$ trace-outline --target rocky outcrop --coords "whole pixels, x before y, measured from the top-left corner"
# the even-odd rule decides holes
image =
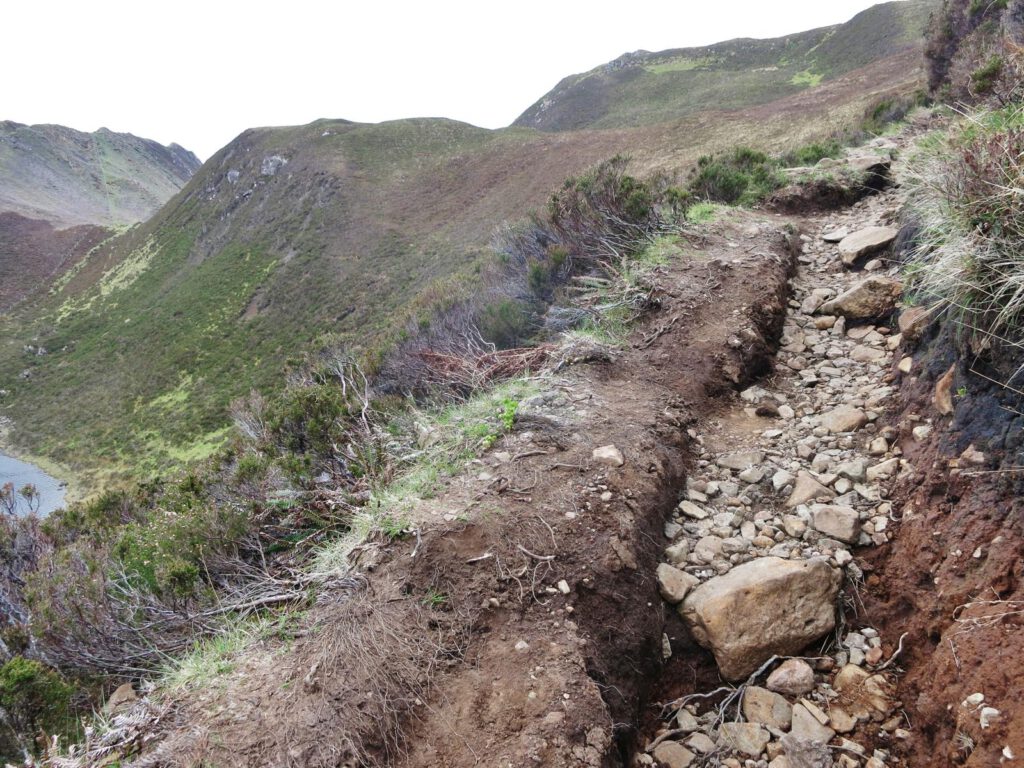
[[[737,567],[724,576],[711,579],[693,590],[682,603],[681,613],[697,642],[713,651],[722,674],[726,679],[737,680],[746,677],[773,655],[793,655],[834,627],[835,607],[841,576],[823,560],[793,561],[772,557],[765,557]]]

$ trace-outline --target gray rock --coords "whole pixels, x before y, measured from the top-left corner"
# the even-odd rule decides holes
[[[669,768],[688,768],[695,758],[694,754],[677,742],[668,740],[658,745],[653,752],[653,756],[657,762]]]
[[[886,358],[886,353],[882,350],[876,348],[863,345],[857,345],[850,353],[850,358],[856,362],[865,363],[869,363],[880,362]]]
[[[879,479],[885,479],[890,477],[898,471],[900,462],[900,458],[892,458],[871,467],[866,470],[866,478],[868,482],[873,482]],[[878,438],[883,440],[885,438]]]
[[[699,583],[699,579],[666,563],[661,563],[657,569],[657,576],[659,591],[663,599],[673,605],[680,603],[691,589]]]
[[[723,539],[717,536],[709,535],[700,539],[695,546],[693,553],[698,562],[705,563],[712,563],[722,552]]]
[[[702,732],[695,733],[686,740],[686,746],[700,754],[710,754],[716,751],[718,745],[706,734]]]
[[[834,627],[834,605],[838,592],[841,574],[821,559],[801,561],[784,560],[776,557],[764,557],[736,567],[726,575],[713,578],[692,590],[680,607],[680,612],[697,642],[713,652],[724,677],[731,680],[744,678],[772,655],[793,655]]]
[[[678,542],[669,547],[665,551],[666,559],[673,565],[682,565],[687,562],[690,551],[690,541],[684,538]]]
[[[593,460],[601,464],[614,467],[620,467],[624,465],[624,458],[622,452],[614,445],[608,445],[593,449],[592,455]]]
[[[783,528],[788,536],[798,539],[802,538],[807,528],[807,524],[805,520],[795,515],[785,515],[782,520]]]
[[[819,312],[828,315],[840,315],[851,320],[864,321],[880,319],[892,313],[903,290],[902,281],[877,275],[872,275],[834,299],[821,305]]]
[[[708,517],[708,512],[696,504],[690,501],[683,501],[678,506],[679,511],[688,517],[698,520],[702,520]]]
[[[676,718],[676,728],[688,732],[696,731],[700,726],[695,716],[685,708],[681,708],[677,713]]]
[[[835,735],[834,731],[821,723],[802,702],[798,702],[793,708],[791,734],[799,739],[816,743],[827,744]]]
[[[759,451],[744,451],[720,456],[716,461],[717,465],[724,468],[740,471],[744,470],[754,465],[758,465],[762,463],[765,455]]]
[[[780,743],[785,753],[786,763],[786,768],[832,768],[833,762],[831,752],[825,743],[801,738],[793,733],[783,735]]]
[[[866,479],[866,475],[867,463],[863,460],[857,459],[840,464],[836,469],[836,474],[849,479],[855,482],[861,482]]]
[[[835,498],[835,492],[819,482],[807,472],[801,471],[798,475],[792,492],[786,503],[786,507],[793,508],[815,500],[829,500]]]
[[[792,717],[792,705],[782,696],[767,689],[755,686],[749,686],[743,695],[742,708],[744,717],[747,721],[764,725],[786,731],[790,728]]]
[[[819,417],[819,423],[832,434],[856,431],[865,425],[868,421],[866,413],[862,410],[848,405],[841,405]]]
[[[773,488],[776,492],[780,491],[795,480],[795,477],[789,472],[785,470],[778,470],[772,477],[772,484]]]
[[[813,669],[803,659],[788,659],[770,674],[766,682],[766,687],[771,691],[791,696],[800,696],[810,692],[815,688],[815,681]]]
[[[764,751],[770,739],[769,732],[756,723],[723,723],[719,730],[718,744],[722,747],[753,757],[759,757]]]
[[[856,543],[860,535],[861,527],[857,511],[849,507],[833,505],[823,505],[819,504],[811,507],[811,523],[815,530],[827,536],[848,544]]]
[[[758,467],[749,467],[738,474],[739,479],[748,484],[757,484],[761,482],[765,475],[765,469]]]
[[[887,248],[895,239],[898,235],[898,230],[891,227],[879,227],[875,226],[863,229],[849,235],[839,243],[838,248],[841,259],[845,265],[852,266],[862,259],[875,254]]]
[[[839,229],[828,232],[822,235],[823,240],[828,243],[838,243],[850,235],[848,228],[844,227]]]

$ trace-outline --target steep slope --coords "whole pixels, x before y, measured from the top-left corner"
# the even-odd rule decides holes
[[[0,311],[4,311],[42,286],[46,286],[61,273],[87,255],[90,251],[112,233],[103,227],[85,224],[57,230],[50,222],[26,217],[12,212],[0,212],[0,272],[3,276],[0,286]]]
[[[736,109],[769,102],[790,95],[920,44],[930,14],[936,3],[929,0],[885,3],[866,10],[847,23],[769,40],[739,39],[701,48],[674,49],[655,53],[641,51],[630,53],[589,72],[567,77],[517,119],[514,124],[552,131],[618,127],[656,123],[710,109]]]
[[[153,141],[103,129],[88,134],[58,125],[25,125],[4,120],[0,125],[0,211],[14,212],[30,218],[48,221],[60,228],[82,224],[109,225],[134,223],[150,216],[185,184],[201,163],[195,155],[175,144],[165,147]]]
[[[447,120],[419,119],[372,125],[323,120],[303,127],[248,130],[208,161],[183,190],[154,217],[93,251],[89,258],[55,284],[52,294],[0,322],[0,389],[8,390],[1,414],[14,421],[9,440],[21,448],[61,461],[96,486],[110,470],[147,473],[209,454],[225,432],[228,402],[254,388],[271,388],[283,381],[285,364],[328,334],[355,351],[371,349],[412,321],[424,321],[423,308],[469,282],[480,260],[490,258],[488,244],[496,226],[541,206],[565,178],[619,152],[632,155],[636,172],[686,173],[700,155],[743,142],[775,150],[796,145],[860,118],[877,99],[915,90],[921,84],[920,49],[910,49],[775,101],[736,111],[705,111],[664,123],[612,130],[547,133],[516,127],[494,132]],[[26,357],[23,348],[30,343],[47,347],[49,355]]]

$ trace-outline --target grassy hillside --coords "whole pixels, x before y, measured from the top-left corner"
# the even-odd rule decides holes
[[[372,125],[323,120],[303,127],[248,130],[208,161],[181,192],[149,220],[93,250],[88,258],[57,280],[49,294],[0,319],[0,418],[10,419],[9,444],[60,463],[84,485],[94,487],[113,475],[151,473],[211,453],[225,433],[228,402],[253,388],[274,389],[282,383],[287,365],[327,334],[355,350],[366,350],[418,319],[417,308],[468,285],[482,260],[493,258],[488,245],[496,226],[541,206],[565,178],[618,153],[633,155],[636,173],[663,170],[684,175],[700,155],[744,142],[774,150],[796,145],[860,118],[877,99],[920,87],[919,52],[907,51],[774,102],[732,112],[706,111],[665,123],[615,130],[549,133],[518,127],[491,131],[444,119],[415,119]],[[49,355],[26,355],[25,344],[46,346]]]
[[[844,24],[768,40],[739,39],[702,48],[677,49],[653,53],[642,51],[628,54],[589,72],[567,77],[515,121],[515,125],[550,131],[621,127],[656,123],[711,109],[737,109],[774,101],[865,66],[881,58],[919,45],[935,3],[930,0],[912,0],[877,5]]]
[[[60,228],[83,224],[106,225],[128,224],[146,219],[181,188],[201,165],[195,155],[175,144],[165,147],[153,141],[103,129],[88,134],[58,125],[25,125],[3,120],[0,124],[0,212],[15,212],[29,218],[48,221]]]

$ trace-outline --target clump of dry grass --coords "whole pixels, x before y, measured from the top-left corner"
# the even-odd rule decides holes
[[[970,354],[1014,361],[1011,379],[1019,373],[1024,343],[1024,107],[1016,105],[996,111],[964,116],[964,123],[947,138],[930,140],[912,167],[913,207],[922,228],[918,244],[907,270],[914,293],[921,302],[931,304],[954,322],[964,347]]]

